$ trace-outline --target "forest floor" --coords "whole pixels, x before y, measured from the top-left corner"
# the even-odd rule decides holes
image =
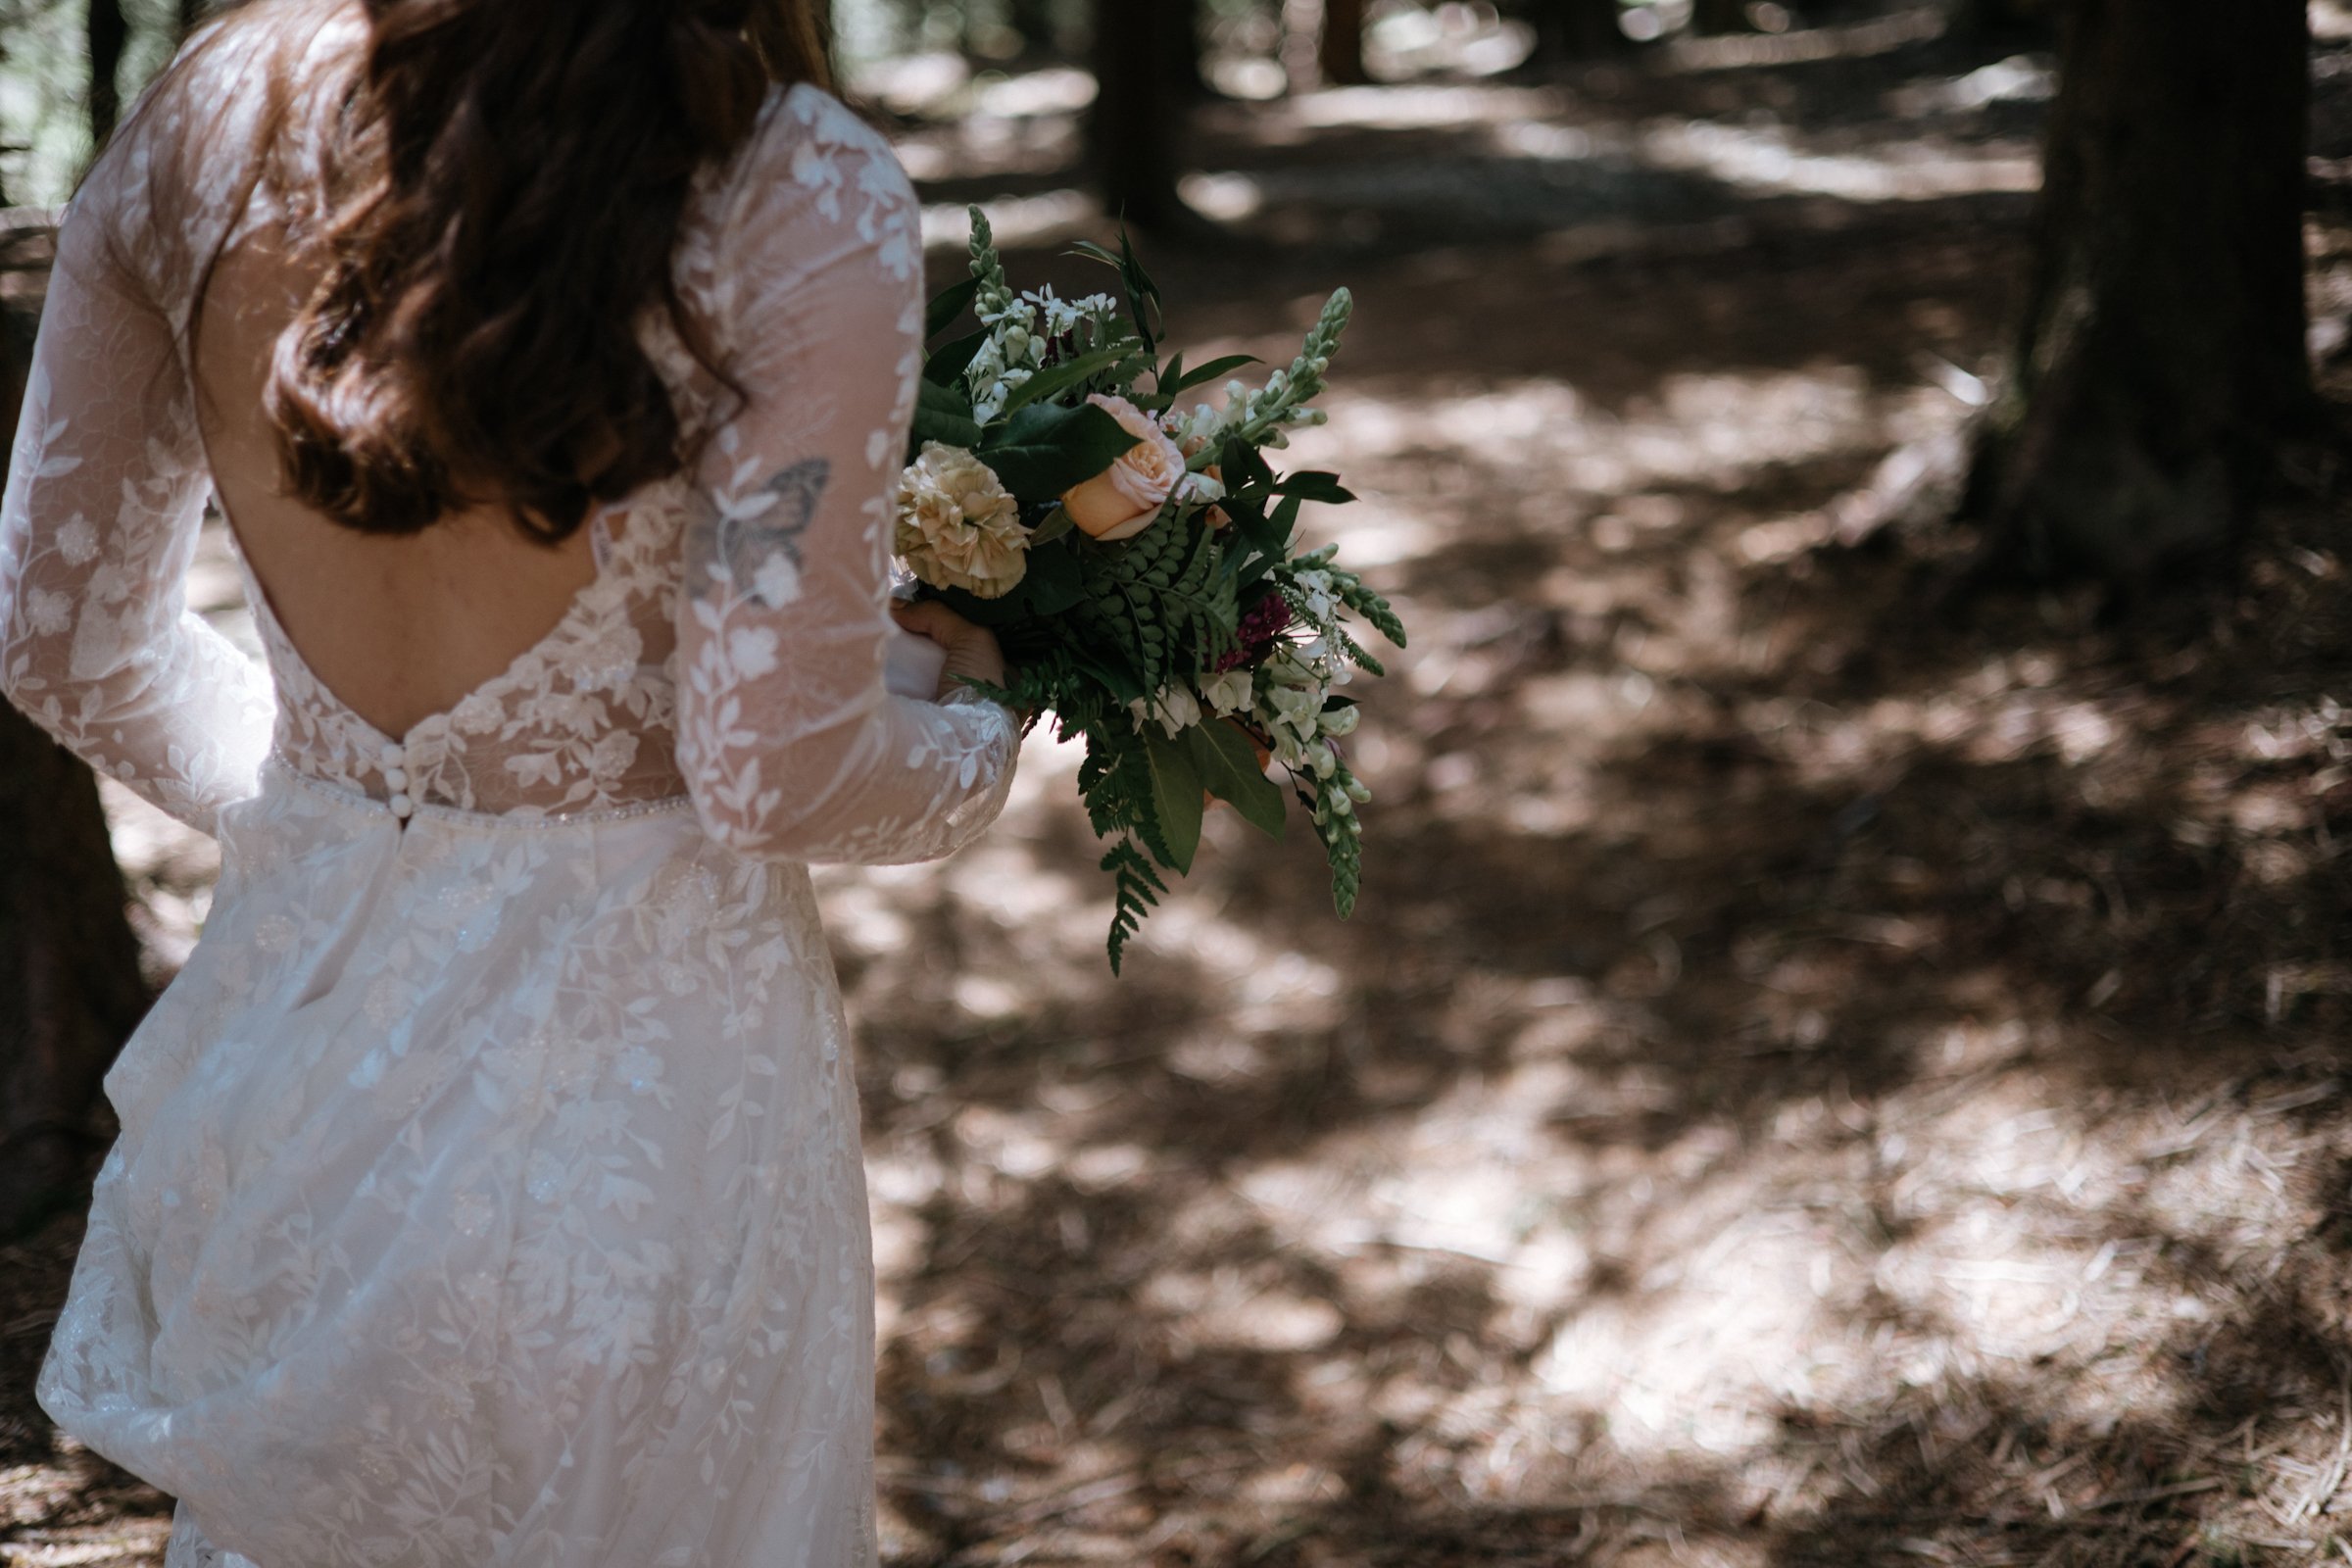
[[[944,865],[820,874],[860,1054],[881,1289],[883,1547],[893,1568],[997,1565],[2205,1565],[2352,1562],[2352,950],[2345,921],[2352,810],[2352,473],[2325,450],[2299,456],[2237,578],[2122,608],[2093,593],[1953,592],[1970,541],[1936,521],[1956,434],[1993,363],[2020,264],[2047,61],[1968,51],[1904,19],[1681,53],[1561,85],[1491,80],[1329,92],[1206,115],[1194,199],[1233,226],[1229,244],[1154,256],[1182,343],[1280,360],[1332,282],[1355,288],[1359,313],[1302,465],[1339,467],[1363,500],[1311,518],[1396,602],[1414,635],[1365,702],[1353,758],[1374,791],[1360,910],[1335,921],[1308,836],[1274,845],[1217,812],[1200,860],[1110,980],[1100,949],[1109,905],[1073,794],[1071,750],[1033,736],[1004,822]],[[153,1563],[165,1500],[49,1433],[25,1395],[78,1235],[69,1214],[0,1256],[0,1563]],[[990,199],[1025,274],[1092,286],[1055,243],[1071,222],[1068,84],[1051,73],[956,85],[907,90],[899,132],[953,255],[961,199]],[[156,963],[169,969],[208,897],[209,850],[116,803]],[[2352,234],[2331,203],[2310,229],[2316,347],[2340,399]],[[2352,153],[2351,56],[2322,48],[2318,157]],[[217,563],[197,588],[233,615]]]

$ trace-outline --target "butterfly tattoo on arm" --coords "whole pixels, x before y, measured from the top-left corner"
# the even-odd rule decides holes
[[[829,461],[812,457],[787,466],[736,501],[723,504],[706,499],[689,521],[686,554],[687,593],[699,601],[723,593],[753,600],[771,610],[794,602],[800,595],[803,559],[799,542],[809,526],[830,475]]]

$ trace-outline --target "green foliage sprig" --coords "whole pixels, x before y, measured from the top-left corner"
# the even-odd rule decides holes
[[[1227,430],[1227,439],[1279,448],[1288,444],[1283,427],[1294,422],[1320,424],[1325,416],[1305,406],[1325,391],[1325,376],[1352,312],[1352,295],[1343,286],[1330,296],[1289,368],[1274,371],[1261,391],[1245,394],[1244,416]]]

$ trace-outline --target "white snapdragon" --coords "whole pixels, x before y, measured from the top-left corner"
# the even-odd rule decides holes
[[[1216,675],[1202,685],[1201,696],[1218,715],[1228,715],[1249,710],[1253,700],[1253,686],[1251,677],[1248,669],[1236,668]]]
[[[1011,393],[1032,376],[1044,358],[1045,340],[1036,331],[1038,308],[1029,296],[1010,298],[1000,308],[980,308],[975,314],[989,332],[965,372],[965,382],[973,397],[975,420],[985,424],[1001,414]]]
[[[1055,339],[1085,329],[1082,335],[1095,341],[1105,339],[1120,308],[1117,301],[1107,294],[1097,293],[1074,300],[1062,300],[1050,284],[1040,289],[1023,293],[1018,300],[1034,311],[1033,320],[1042,319],[1045,336]]]
[[[1323,682],[1322,675],[1310,659],[1304,657],[1296,645],[1280,644],[1270,654],[1263,666],[1275,682],[1286,687],[1320,686]]]
[[[1163,418],[1163,425],[1179,446],[1191,450],[1197,446],[1214,446],[1224,427],[1227,416],[1206,403],[1198,403],[1189,413],[1169,412]]]
[[[1178,485],[1175,496],[1180,502],[1204,505],[1221,501],[1227,494],[1226,488],[1219,479],[1203,472],[1188,472]]]
[[[1290,579],[1298,596],[1298,605],[1304,615],[1319,624],[1326,624],[1336,618],[1342,607],[1332,575],[1323,569],[1308,569],[1296,572]]]
[[[1163,687],[1150,702],[1140,699],[1130,702],[1129,706],[1136,729],[1142,731],[1147,721],[1157,721],[1168,739],[1174,739],[1185,729],[1200,722],[1202,716],[1199,701],[1191,690],[1179,685]]]
[[[1278,684],[1268,689],[1259,705],[1260,715],[1272,735],[1293,737],[1298,746],[1303,747],[1315,741],[1320,733],[1319,716],[1324,697],[1320,687],[1299,687]]]
[[[1108,295],[1099,293],[1076,300],[1063,300],[1049,286],[1038,290],[991,296],[975,304],[975,315],[989,333],[965,371],[965,383],[972,395],[976,421],[985,424],[1000,416],[1012,393],[1044,367],[1050,345],[1073,333],[1083,347],[1107,341],[1114,333],[1119,304]]]

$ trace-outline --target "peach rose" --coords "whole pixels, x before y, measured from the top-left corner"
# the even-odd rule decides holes
[[[1152,416],[1120,397],[1097,394],[1087,400],[1113,416],[1125,431],[1136,437],[1138,443],[1103,471],[1063,493],[1060,501],[1075,526],[1096,539],[1106,542],[1129,538],[1143,531],[1156,516],[1187,471],[1184,457]]]

